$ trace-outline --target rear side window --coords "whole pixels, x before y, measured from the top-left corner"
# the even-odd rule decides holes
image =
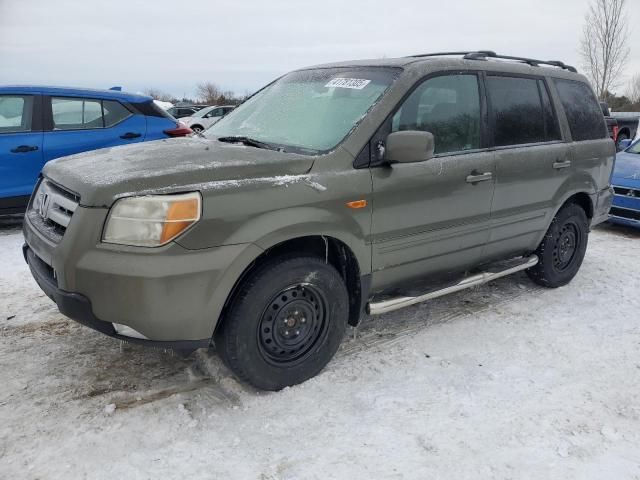
[[[573,140],[578,141],[607,138],[608,136],[606,125],[602,111],[591,88],[586,84],[582,82],[569,80],[555,79],[554,81],[567,118]]]
[[[412,92],[392,118],[392,132],[406,130],[420,130],[432,133],[434,137],[436,154],[471,150],[480,148],[480,101],[477,75],[445,75],[432,78],[425,81]]]
[[[493,113],[494,146],[505,146],[544,142],[548,139],[545,132],[545,115],[537,79],[502,76],[487,76],[487,85]]]
[[[59,130],[69,130],[99,128],[103,127],[102,109],[100,100],[93,100],[77,98],[51,98],[54,129]]]
[[[123,106],[123,105],[116,101],[103,101],[104,125],[106,128],[116,125],[133,114]]]
[[[0,134],[5,133],[27,132],[31,130],[32,125],[33,103],[33,96],[7,95],[0,95]]]
[[[132,114],[123,105],[116,101],[105,101],[92,99],[55,97],[51,99],[53,121],[55,130],[73,130],[103,128],[107,128],[116,125]]]

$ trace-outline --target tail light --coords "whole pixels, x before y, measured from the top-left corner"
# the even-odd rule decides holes
[[[619,132],[619,126],[616,125],[612,127],[612,131],[613,137],[614,142],[617,142],[617,140]]]
[[[179,137],[188,135],[194,132],[187,126],[181,122],[177,122],[175,128],[164,130],[165,134],[171,137]]]

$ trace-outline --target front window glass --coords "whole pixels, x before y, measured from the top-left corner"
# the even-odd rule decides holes
[[[26,132],[31,130],[32,114],[33,97],[29,96],[1,95],[0,98],[0,133]]]
[[[329,68],[294,72],[286,75],[261,91],[231,112],[207,131],[207,137],[243,136],[281,147],[286,151],[294,151],[302,153],[315,153],[333,149],[354,129],[373,105],[380,99],[399,73],[400,69],[380,68]]]
[[[445,75],[426,80],[415,90],[411,94],[392,118],[392,132],[406,130],[418,130],[433,133],[435,146],[435,153],[439,154],[476,149],[480,148],[480,100],[477,76],[473,74],[466,75]]]

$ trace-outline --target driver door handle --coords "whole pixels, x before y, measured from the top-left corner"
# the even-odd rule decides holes
[[[120,136],[120,138],[125,139],[132,139],[136,138],[141,137],[141,135],[140,133],[128,132]]]
[[[488,181],[492,180],[492,174],[491,172],[487,172],[483,173],[472,172],[472,174],[467,176],[466,178],[466,182],[471,184],[475,184],[481,182]]]
[[[34,146],[22,145],[17,147],[10,150],[13,153],[25,153],[38,150],[38,146]]]
[[[553,167],[554,169],[558,169],[569,168],[571,165],[571,161],[557,161],[553,163]]]

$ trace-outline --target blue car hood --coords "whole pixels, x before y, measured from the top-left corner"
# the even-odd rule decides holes
[[[616,156],[614,171],[613,170],[612,184],[614,185],[638,189],[640,188],[640,154],[620,152]]]

